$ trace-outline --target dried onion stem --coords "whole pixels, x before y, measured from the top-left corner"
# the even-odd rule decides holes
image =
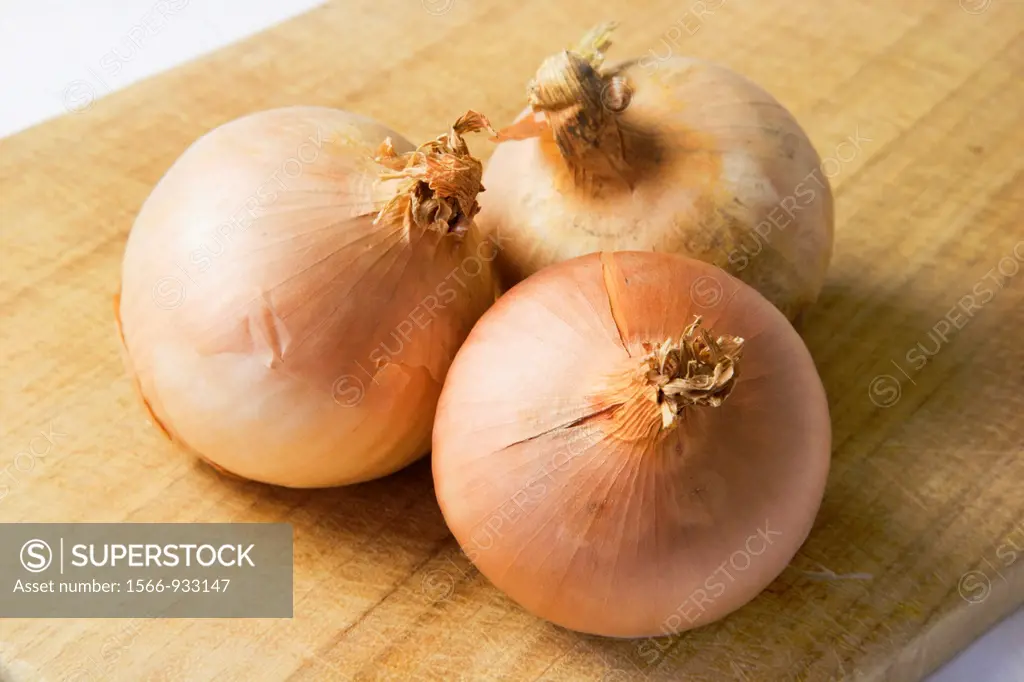
[[[449,132],[423,144],[414,151],[401,154],[397,153],[389,136],[379,147],[374,160],[392,172],[381,172],[381,180],[400,179],[406,180],[378,214],[374,223],[397,221],[405,224],[407,228],[413,225],[459,235],[463,234],[478,211],[477,194],[483,190],[482,182],[483,167],[480,161],[472,156],[463,137],[465,133],[483,130],[496,134],[486,117],[474,111],[469,111],[455,122]]]
[[[643,359],[649,367],[645,377],[656,389],[656,399],[661,408],[662,426],[666,429],[674,425],[686,406],[720,406],[734,389],[738,375],[738,362],[742,353],[744,338],[726,335],[714,338],[708,330],[701,327],[702,317],[696,316],[693,322],[687,326],[676,343],[667,338],[657,349],[650,344],[643,344],[649,355]]]

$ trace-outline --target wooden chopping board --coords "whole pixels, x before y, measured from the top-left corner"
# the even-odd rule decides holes
[[[919,680],[1024,601],[1024,271],[1024,4],[1015,0],[754,0],[555,2],[547,0],[349,0],[310,13],[227,49],[92,103],[79,90],[68,103],[82,109],[0,143],[0,358],[0,469],[6,467],[0,521],[288,521],[295,531],[294,620],[6,620],[0,623],[0,657],[24,680],[803,680]],[[544,56],[575,42],[589,26],[607,19],[622,20],[610,58],[685,53],[722,62],[759,81],[795,113],[823,156],[836,193],[837,235],[832,271],[819,305],[802,329],[828,391],[834,424],[834,465],[821,514],[807,543],[788,569],[754,602],[718,624],[669,640],[616,641],[574,634],[528,616],[484,580],[460,553],[437,508],[426,461],[382,481],[339,490],[291,491],[226,479],[171,447],[144,418],[121,362],[110,308],[126,236],[146,193],[190,142],[216,125],[255,110],[301,103],[347,108],[376,118],[416,140],[430,139],[469,107],[505,123],[524,105],[524,85]],[[14,459],[43,430],[54,444],[25,471],[13,469]],[[979,304],[967,317],[956,309],[971,294]],[[490,153],[488,142],[472,141],[483,157]],[[935,354],[919,366],[919,347]]]

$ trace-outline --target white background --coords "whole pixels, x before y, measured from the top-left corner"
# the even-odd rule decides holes
[[[321,4],[318,0],[164,0],[179,10],[155,29],[141,34],[140,47],[130,47],[129,33],[152,11],[156,0],[0,0],[0,138],[87,104],[94,97],[98,97],[257,32],[273,24]],[[1023,608],[943,668],[928,682],[1024,682],[1024,612]],[[116,69],[101,60],[117,47],[121,56]]]

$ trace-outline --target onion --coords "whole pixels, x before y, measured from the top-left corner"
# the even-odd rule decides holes
[[[630,637],[669,634],[716,620],[751,600],[783,570],[809,533],[823,495],[830,459],[830,423],[825,393],[807,349],[784,316],[752,288],[708,264],[670,254],[623,252],[588,255],[549,267],[510,290],[478,322],[454,361],[439,402],[433,440],[433,469],[436,491],[445,519],[466,555],[490,581],[534,614],[570,629],[609,636]],[[696,303],[689,293],[716,290],[719,300]]]
[[[713,63],[681,57],[629,61],[612,67],[602,66],[611,25],[603,25],[588,35],[577,49],[552,56],[543,63],[530,85],[530,106],[513,125],[499,133],[500,144],[487,165],[483,183],[492,190],[481,198],[480,228],[489,235],[501,235],[502,249],[497,265],[507,287],[547,265],[586,253],[621,250],[666,251],[714,263],[757,289],[791,319],[796,319],[819,295],[831,255],[833,236],[833,203],[828,181],[820,169],[820,158],[796,121],[772,96],[744,77]]]
[[[448,133],[418,149],[395,132],[366,118],[328,108],[294,107],[253,114],[219,127],[194,143],[173,165],[146,201],[130,233],[124,258],[119,318],[128,365],[155,420],[171,438],[225,470],[249,479],[295,487],[329,486],[365,480],[390,473],[428,452],[435,405],[450,362],[475,321],[494,300],[493,247],[472,228],[483,166],[469,152],[461,134],[490,126],[479,114],[467,113]]]

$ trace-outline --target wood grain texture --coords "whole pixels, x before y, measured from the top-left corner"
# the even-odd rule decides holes
[[[296,530],[294,620],[7,620],[0,622],[0,657],[27,672],[25,680],[784,680],[917,681],[1024,601],[1024,342],[1024,78],[1024,4],[1015,0],[763,0],[647,1],[348,0],[318,10],[1,142],[0,351],[1,521],[289,521]],[[806,545],[781,577],[753,603],[716,625],[669,640],[615,641],[577,635],[535,620],[501,595],[470,566],[443,524],[425,461],[385,480],[341,490],[297,492],[226,479],[171,447],[145,420],[122,367],[110,308],[126,236],[146,193],[192,140],[217,125],[254,110],[300,103],[347,108],[376,118],[418,141],[432,137],[469,107],[502,124],[524,105],[524,84],[545,55],[574,42],[588,26],[609,17],[623,20],[611,58],[680,52],[723,62],[761,83],[795,113],[824,157],[836,192],[837,234],[833,266],[820,303],[802,329],[828,390],[835,431],[834,465],[821,514]],[[39,432],[52,429],[53,446],[14,465]],[[977,305],[968,316],[952,310],[972,294]],[[936,353],[918,367],[920,347]]]

